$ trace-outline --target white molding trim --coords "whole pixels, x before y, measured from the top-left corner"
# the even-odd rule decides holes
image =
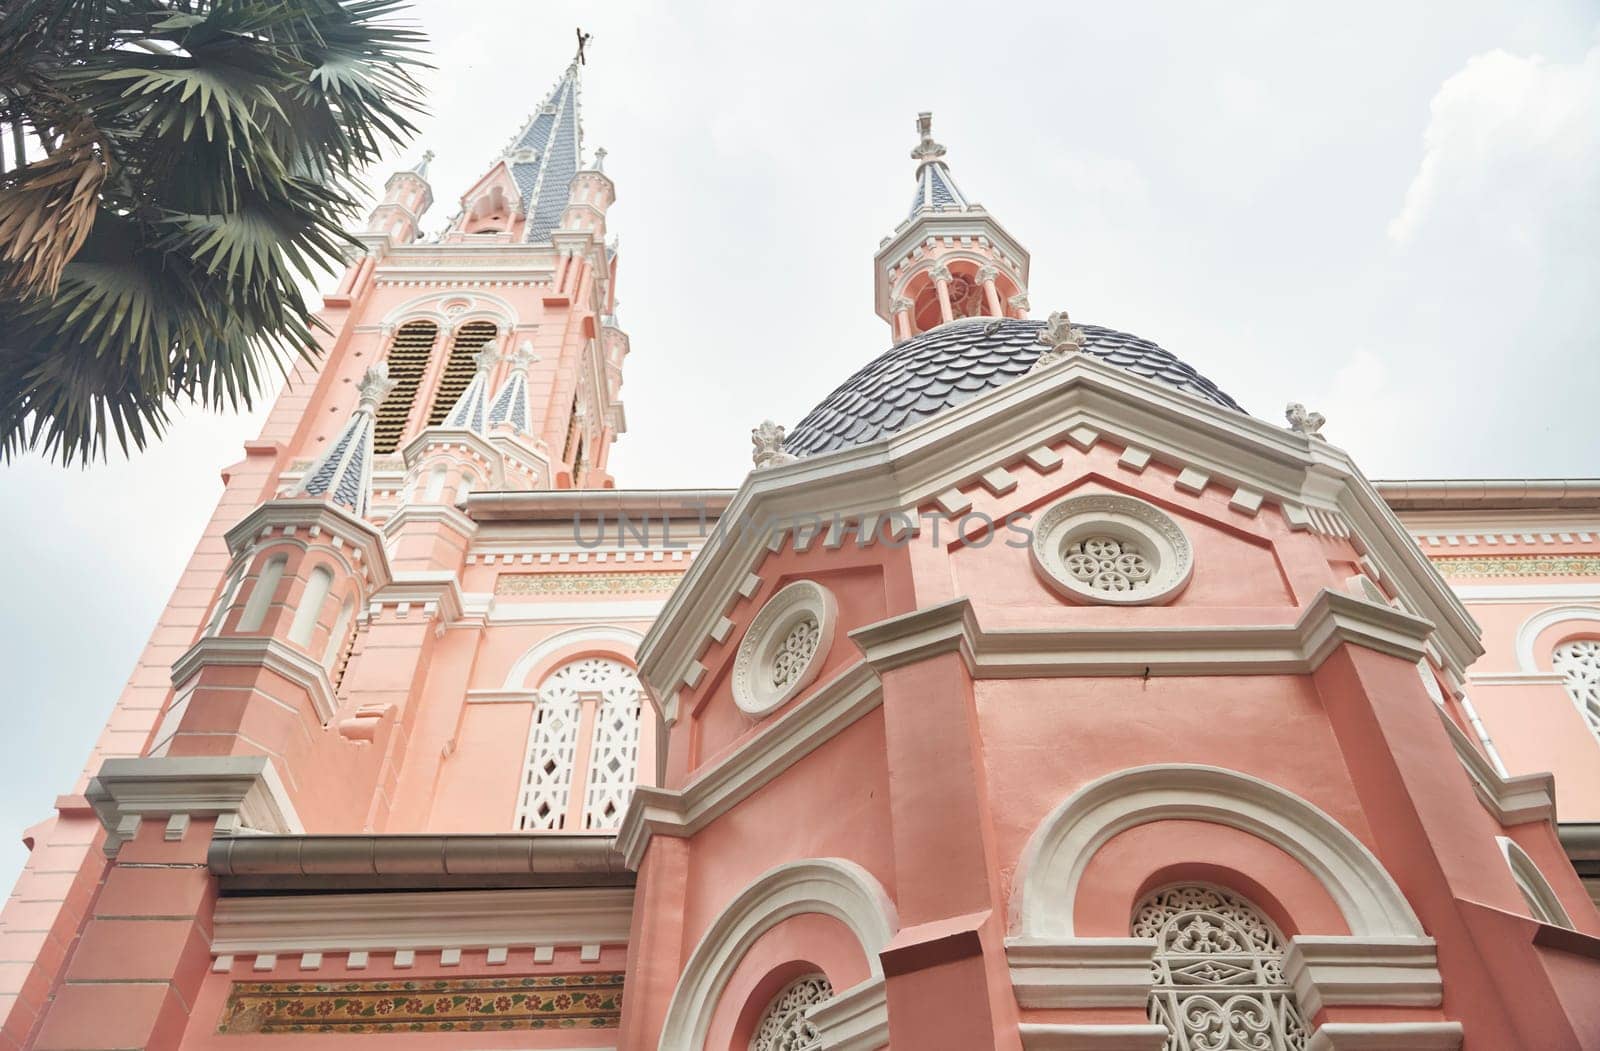
[[[1577,930],[1559,897],[1535,861],[1519,844],[1505,836],[1496,836],[1497,844],[1511,874],[1528,905],[1533,918],[1541,922],[1574,930]]]
[[[1455,752],[1471,781],[1478,799],[1496,820],[1504,827],[1535,821],[1555,821],[1554,777],[1549,772],[1510,776],[1502,775],[1466,734],[1442,708],[1438,713]]]
[[[1126,1024],[1108,1023],[1064,1024],[1023,1023],[1018,1026],[1024,1051],[1162,1051],[1166,1046],[1169,1034],[1165,1027],[1157,1024]]]
[[[627,944],[634,897],[633,888],[554,888],[550,889],[223,897],[217,903],[211,946],[212,954],[426,950]]]
[[[1361,938],[1345,936],[1297,935],[1290,939],[1284,961],[1284,970],[1307,1020],[1318,1014],[1325,1006],[1438,1007],[1442,1001],[1442,981],[1437,965],[1436,943],[1430,938]]]
[[[126,837],[137,829],[137,822],[146,818],[216,817],[218,835],[244,831],[279,834],[301,834],[304,829],[292,802],[270,759],[264,756],[107,758],[84,792],[106,832],[103,850],[108,857],[115,857]]]
[[[495,596],[489,606],[487,619],[490,624],[554,624],[590,623],[608,625],[618,621],[651,622],[659,616],[665,604],[665,599],[615,602],[591,602],[573,601],[553,602],[537,601],[506,601],[507,596]]]
[[[1590,582],[1574,584],[1481,585],[1455,584],[1454,589],[1464,602],[1492,604],[1525,604],[1543,601],[1559,601],[1592,604],[1600,603],[1600,588]]]
[[[1461,1047],[1465,1036],[1460,1022],[1326,1022],[1314,1032],[1308,1045],[1309,1051],[1456,1051]]]
[[[368,602],[368,606],[408,604],[413,607],[426,610],[430,608],[436,610],[442,623],[450,623],[460,618],[463,612],[464,598],[456,572],[447,571],[422,571],[396,572],[388,585],[374,592]]]
[[[874,877],[855,863],[834,857],[788,862],[764,873],[734,899],[713,920],[686,961],[666,1015],[659,1046],[660,1051],[702,1051],[714,1009],[732,973],[752,944],[765,932],[789,917],[812,913],[833,916],[852,931],[860,943],[873,980],[883,978],[879,954],[899,928],[893,903]]]
[[[1350,643],[1415,662],[1425,657],[1423,642],[1433,626],[1397,609],[1324,588],[1292,624],[1185,627],[1122,627],[1055,629],[983,629],[967,599],[960,598],[855,629],[850,634],[875,669],[886,670],[944,652],[960,651],[974,677],[993,678],[1114,675],[1307,674],[1317,669],[1341,644]]]
[[[278,497],[265,501],[226,532],[225,538],[230,554],[235,558],[256,546],[258,542],[270,543],[305,536],[314,537],[324,532],[332,537],[333,547],[345,546],[357,564],[352,567],[354,575],[361,577],[369,588],[382,588],[390,582],[391,574],[382,535],[376,527],[333,504],[313,497]],[[263,535],[275,529],[279,531],[271,536]]]
[[[1145,938],[1077,938],[1054,940],[1014,937],[1005,940],[1006,957],[1017,1001],[1022,1008],[1144,1007],[1152,989],[1152,963],[1157,941]]]
[[[1592,620],[1600,622],[1600,604],[1594,605],[1565,605],[1544,610],[1530,617],[1519,627],[1516,636],[1515,649],[1518,668],[1523,673],[1539,673],[1544,670],[1539,667],[1533,647],[1539,635],[1549,628],[1568,620]]]
[[[501,687],[502,692],[520,692],[536,694],[538,688],[526,686],[527,678],[541,662],[564,649],[586,643],[606,644],[617,648],[607,650],[631,663],[644,634],[631,628],[598,625],[577,627],[558,632],[533,645],[519,657],[509,670]],[[487,691],[472,691],[479,694]]]
[[[1102,777],[1078,790],[1047,816],[1029,839],[1015,876],[1011,907],[1011,932],[1034,939],[1066,940],[1074,936],[1073,909],[1084,870],[1098,849],[1119,832],[1153,821],[1171,819],[1207,821],[1239,829],[1274,845],[1299,861],[1323,885],[1340,909],[1350,930],[1357,936],[1423,937],[1423,929],[1401,891],[1371,851],[1324,811],[1303,798],[1249,774],[1211,766],[1174,764],[1137,767]]]
[[[706,767],[680,791],[638,785],[618,830],[617,845],[629,868],[637,869],[652,835],[659,834],[677,837],[691,836],[881,704],[880,683],[875,673],[861,661],[839,673],[781,716],[771,721],[757,736],[720,761]]]
[[[671,690],[696,657],[695,648],[725,610],[727,597],[765,554],[769,541],[791,523],[841,514],[856,518],[917,508],[954,489],[975,485],[984,472],[1022,459],[1028,451],[1063,441],[1075,428],[1090,427],[1110,441],[1150,451],[1166,465],[1200,470],[1220,485],[1244,486],[1278,507],[1294,523],[1351,536],[1358,553],[1371,560],[1402,604],[1431,622],[1449,667],[1460,671],[1483,652],[1470,614],[1367,479],[1341,450],[1135,375],[1086,355],[1076,355],[1058,367],[1021,377],[879,441],[811,457],[748,475],[725,512],[725,519],[770,527],[720,531],[711,537],[645,639],[640,651],[641,676],[662,696]]]
[[[337,698],[325,667],[309,655],[274,637],[254,635],[212,635],[201,638],[173,663],[171,677],[174,689],[179,691],[207,666],[240,667],[261,667],[278,675],[304,689],[320,722],[327,725],[337,711]]]
[[[874,1051],[889,1046],[889,1024],[886,981],[882,978],[871,978],[807,1010],[807,1018],[817,1027],[821,1051]]]

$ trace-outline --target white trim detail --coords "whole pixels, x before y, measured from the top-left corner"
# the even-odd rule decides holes
[[[761,717],[782,706],[813,682],[827,658],[837,627],[837,603],[830,591],[812,580],[797,580],[780,589],[763,606],[746,628],[735,656],[731,681],[732,694],[737,705],[746,714]]]
[[[1457,1022],[1326,1022],[1316,1030],[1307,1046],[1307,1051],[1395,1051],[1400,1048],[1409,1051],[1458,1051],[1464,1039],[1463,1027]]]
[[[1152,985],[1152,961],[1158,943],[1148,938],[1078,938],[1058,940],[1007,938],[1004,946],[1013,988],[1019,1004],[1025,1008],[1145,1007]]]
[[[139,822],[146,818],[171,818],[176,815],[217,817],[216,834],[223,837],[244,830],[277,834],[300,834],[304,829],[291,800],[271,761],[266,756],[107,758],[84,792],[106,832],[103,848],[108,857],[115,857],[125,839],[137,831]]]
[[[1503,775],[1444,710],[1439,708],[1438,713],[1455,752],[1472,783],[1478,799],[1503,827],[1533,821],[1553,821],[1555,814],[1553,774],[1541,773],[1512,776]]]
[[[1299,935],[1291,938],[1284,960],[1284,971],[1308,1020],[1327,1006],[1438,1007],[1442,1001],[1442,980],[1437,967],[1436,943],[1430,938],[1357,938],[1345,936]]]
[[[1538,665],[1534,650],[1534,646],[1539,636],[1550,627],[1568,620],[1593,620],[1600,623],[1600,606],[1582,605],[1565,605],[1544,610],[1527,619],[1517,630],[1515,648],[1518,669],[1524,673],[1536,674],[1544,672]]]
[[[500,690],[506,693],[537,693],[537,687],[528,687],[525,682],[539,664],[567,648],[586,643],[601,643],[615,646],[630,663],[643,637],[642,633],[629,628],[610,626],[584,626],[561,631],[535,644],[516,661],[508,672]],[[486,693],[489,691],[470,691],[474,693]],[[496,700],[513,698],[486,698]]]
[[[796,860],[767,871],[730,902],[710,924],[686,962],[668,1009],[659,1046],[660,1051],[703,1051],[712,1012],[738,962],[761,935],[786,918],[813,912],[833,917],[848,927],[860,942],[873,980],[883,978],[879,954],[899,928],[893,902],[874,877],[855,863],[835,858]]]
[[[1173,764],[1144,766],[1107,775],[1081,788],[1052,812],[1033,833],[1019,863],[1011,907],[1011,927],[1014,934],[1033,939],[1064,940],[1074,937],[1073,909],[1084,870],[1098,849],[1119,832],[1156,820],[1200,820],[1237,828],[1276,846],[1303,864],[1329,892],[1355,936],[1424,937],[1422,927],[1403,895],[1376,857],[1337,821],[1305,799],[1251,775],[1212,766]]]
[[[216,635],[201,638],[173,664],[171,678],[175,690],[181,693],[192,678],[209,666],[263,668],[304,689],[319,722],[326,724],[333,718],[337,707],[335,692],[326,668],[307,654],[272,636]]]
[[[1043,511],[1035,528],[1030,549],[1035,570],[1048,586],[1074,602],[1117,605],[1149,605],[1170,601],[1187,585],[1193,570],[1193,546],[1172,517],[1146,501],[1112,493],[1091,493],[1062,499]]]
[[[211,946],[213,954],[370,952],[487,949],[532,946],[622,945],[628,942],[634,893],[631,888],[548,889],[222,897],[218,900]]]
[[[821,1051],[876,1051],[889,1045],[889,1026],[886,981],[881,978],[871,978],[810,1009],[807,1017],[816,1026],[821,1042]]]
[[[1170,1035],[1165,1027],[1157,1024],[1119,1024],[1113,1023],[1065,1024],[1020,1023],[1019,1029],[1023,1051],[1163,1051]]]
[[[1537,864],[1517,843],[1505,836],[1497,836],[1496,840],[1514,881],[1529,907],[1533,917],[1541,922],[1575,930],[1572,920]]]

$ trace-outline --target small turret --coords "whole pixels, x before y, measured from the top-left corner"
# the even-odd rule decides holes
[[[388,235],[393,245],[409,244],[416,240],[420,230],[420,221],[433,201],[432,189],[427,180],[427,168],[435,154],[428,150],[414,167],[394,173],[387,181],[383,198],[370,214],[367,228],[369,232]]]

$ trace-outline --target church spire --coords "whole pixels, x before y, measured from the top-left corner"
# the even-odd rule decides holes
[[[571,181],[581,168],[582,132],[579,99],[579,62],[575,59],[504,149],[494,165],[462,199],[463,209],[451,226],[460,233],[511,232],[514,220],[523,220],[518,240],[525,243],[548,243],[569,200]]]
[[[946,208],[965,209],[969,203],[956,184],[943,157],[946,152],[945,147],[934,140],[931,133],[932,112],[923,112],[918,114],[917,125],[920,141],[911,152],[911,158],[918,161],[916,175],[918,188],[909,213],[913,217],[920,211],[927,208],[942,210]]]
[[[932,113],[921,112],[916,122],[919,140],[909,156],[916,161],[917,192],[909,213],[890,237],[884,239],[875,257],[875,299],[877,314],[890,324],[896,342],[951,322],[974,317],[1017,318],[1026,316],[1029,253],[979,204],[969,199],[957,185],[944,158],[947,149],[932,137]]]
[[[370,481],[373,457],[373,418],[377,406],[395,385],[389,377],[386,365],[381,362],[367,369],[359,388],[358,406],[345,427],[328,448],[306,473],[295,494],[323,498],[346,509],[358,517],[365,517],[370,495]]]
[[[485,431],[488,421],[488,392],[489,378],[500,357],[496,344],[492,340],[475,355],[476,373],[452,407],[442,424],[446,428],[470,430],[481,434]]]

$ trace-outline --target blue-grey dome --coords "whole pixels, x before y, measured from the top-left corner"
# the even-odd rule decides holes
[[[1045,322],[1036,320],[976,318],[947,324],[898,343],[847,380],[800,421],[784,440],[787,451],[799,455],[814,455],[863,444],[897,432],[1028,372],[1045,347],[1037,340]],[[1243,413],[1243,408],[1208,379],[1158,345],[1135,336],[1094,325],[1081,325],[1083,351],[1114,365]]]

